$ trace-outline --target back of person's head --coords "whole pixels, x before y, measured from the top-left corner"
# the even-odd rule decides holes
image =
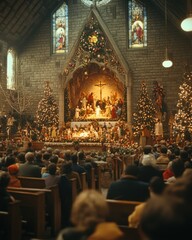
[[[170,198],[163,195],[155,196],[149,199],[146,204],[141,216],[140,225],[140,229],[146,238],[150,240],[174,240],[189,239],[189,236],[191,236],[192,220],[191,222],[192,211],[192,207],[185,203],[183,199],[174,198]]]
[[[165,145],[162,145],[160,149],[160,152],[163,154],[167,154],[168,149],[167,148]]]
[[[43,160],[49,161],[48,160],[50,159],[51,155],[49,152],[45,152],[43,155]]]
[[[17,174],[19,170],[19,168],[17,164],[13,164],[9,166],[8,165],[8,170],[9,174],[14,176],[17,175]]]
[[[53,163],[57,164],[59,158],[58,155],[52,155],[49,159],[50,162]]]
[[[48,166],[48,173],[50,173],[50,175],[55,175],[56,173],[57,168],[55,163],[50,163]]]
[[[183,200],[190,205],[191,205],[192,199],[192,171],[190,171],[191,169],[187,169],[183,174],[181,177],[177,178],[177,181],[171,184],[167,185],[166,190],[165,188],[164,194],[169,196],[169,198],[173,197],[178,198]]]
[[[64,155],[64,159],[67,161],[70,161],[71,159],[71,151],[69,150],[67,150]]]
[[[58,149],[54,149],[53,152],[53,154],[58,156],[59,157],[60,156],[60,152],[62,152]]]
[[[72,161],[68,161],[66,162],[62,165],[61,170],[62,174],[70,174],[72,171]]]
[[[185,167],[184,168],[184,163],[183,161],[179,159],[176,159],[172,161],[172,163],[171,168],[173,173],[176,178],[181,176],[183,174]]]
[[[24,152],[20,152],[17,156],[17,158],[20,164],[21,163],[25,163],[25,153]]]
[[[32,152],[27,152],[25,155],[25,160],[31,163],[34,161],[34,153]]]
[[[184,161],[188,161],[189,159],[188,152],[184,150],[181,150],[180,153],[180,159]]]
[[[128,165],[126,169],[125,170],[125,175],[129,175],[133,176],[138,177],[139,173],[139,168],[137,166],[133,165]]]
[[[94,228],[97,224],[105,221],[109,211],[107,203],[103,195],[99,192],[95,190],[85,190],[79,194],[76,199],[72,207],[71,218],[72,223],[82,230],[85,230]]]
[[[152,146],[150,145],[145,145],[143,149],[144,154],[148,154],[152,152]]]
[[[52,155],[53,151],[54,150],[50,147],[47,147],[47,152]]]
[[[78,154],[79,161],[84,160],[85,159],[85,155],[84,151],[80,151]]]
[[[11,165],[16,163],[16,160],[14,156],[12,155],[8,155],[10,156],[7,156],[5,163],[6,168],[7,167]]]
[[[10,176],[8,172],[2,171],[0,173],[0,189],[5,189],[8,185],[10,180]]]
[[[37,151],[35,155],[36,161],[41,162],[42,161],[42,157],[43,155],[41,151],[38,151],[38,153]]]
[[[71,156],[71,160],[73,164],[77,164],[78,160],[78,158],[77,153],[73,153]]]
[[[175,147],[174,150],[174,152],[173,152],[176,156],[180,156],[180,149],[177,147]]]
[[[155,176],[151,178],[149,182],[149,188],[152,193],[156,194],[160,194],[164,191],[165,187],[166,186],[164,181],[162,177],[156,176]]]
[[[177,156],[173,153],[170,153],[168,156],[169,160],[171,161],[175,159],[176,157]]]

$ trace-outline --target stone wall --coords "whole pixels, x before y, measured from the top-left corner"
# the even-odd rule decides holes
[[[164,16],[153,4],[146,1],[148,16],[148,46],[144,49],[128,49],[128,45],[127,8],[126,1],[122,0],[113,0],[108,4],[98,9],[102,18],[112,35],[131,71],[132,79],[132,90],[133,112],[135,108],[137,99],[140,92],[140,82],[146,81],[148,88],[149,94],[152,94],[153,81],[157,81],[164,86],[166,93],[166,99],[169,111],[176,109],[176,104],[178,97],[179,86],[182,80],[182,75],[184,71],[184,66],[190,56],[192,51],[191,47],[190,40],[183,32],[175,27],[172,23],[168,22],[168,46],[173,55],[174,66],[170,69],[164,69],[161,64],[165,54]],[[59,79],[60,73],[63,73],[65,61],[67,60],[71,50],[76,42],[80,32],[83,28],[90,9],[78,0],[76,1],[69,1],[69,51],[67,54],[55,55],[51,55],[51,18],[49,17],[42,23],[19,51],[18,60],[17,81],[22,81],[26,88],[29,89],[33,98],[33,103],[28,113],[32,115],[35,113],[39,101],[43,96],[44,85],[45,81],[49,81],[55,97],[59,102],[58,92],[60,88]]]

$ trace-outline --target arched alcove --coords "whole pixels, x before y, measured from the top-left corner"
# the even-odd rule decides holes
[[[66,103],[65,108],[64,115],[65,121],[77,121],[92,120],[96,119],[101,120],[126,120],[126,87],[124,83],[119,79],[113,71],[107,67],[100,65],[96,63],[91,63],[85,66],[80,67],[73,73],[72,77],[68,82],[65,87],[65,94],[64,99]],[[75,109],[79,110],[79,117],[75,116]]]

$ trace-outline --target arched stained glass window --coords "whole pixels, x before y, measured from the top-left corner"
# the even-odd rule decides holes
[[[130,0],[128,4],[129,18],[129,48],[137,48],[146,47],[147,45],[147,18],[146,7],[137,1],[135,0]]]
[[[7,89],[14,90],[15,90],[16,86],[16,54],[14,50],[12,49],[8,49],[7,56]]]
[[[53,45],[52,50],[53,48],[53,53],[63,53],[67,52],[68,48],[68,5],[65,3],[63,3],[56,11],[53,15],[52,18],[52,30],[53,41],[52,43]]]

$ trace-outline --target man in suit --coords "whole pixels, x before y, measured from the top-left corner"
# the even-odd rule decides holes
[[[25,163],[20,165],[19,168],[18,176],[33,177],[41,178],[41,168],[39,166],[35,165],[34,164],[34,153],[32,152],[28,152],[25,154],[25,158],[26,162]]]
[[[143,202],[144,201],[149,197],[148,183],[138,180],[137,175],[138,177],[139,172],[139,168],[137,166],[129,165],[126,169],[124,174],[120,179],[115,182],[112,182],[109,188],[107,195],[107,199],[116,199],[120,200],[137,201]]]

